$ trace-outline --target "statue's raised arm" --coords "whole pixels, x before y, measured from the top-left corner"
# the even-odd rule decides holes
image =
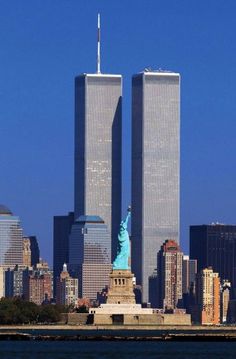
[[[127,230],[128,224],[128,222],[131,215],[131,211],[129,209],[125,220],[123,223],[123,225]]]
[[[130,268],[128,264],[128,260],[130,255],[130,245],[129,234],[127,230],[128,224],[129,219],[131,215],[131,206],[130,208],[129,206],[127,215],[125,221],[121,221],[119,234],[118,235],[118,243],[117,254],[116,258],[113,263],[113,269],[125,270],[129,270]]]

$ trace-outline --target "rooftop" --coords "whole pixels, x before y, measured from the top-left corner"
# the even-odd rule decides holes
[[[83,222],[92,223],[104,223],[103,219],[101,217],[94,215],[83,215],[79,217],[76,221],[76,222],[85,223]]]
[[[160,68],[157,69],[153,69],[149,67],[145,68],[145,69],[138,73],[133,75],[134,77],[139,76],[172,76],[176,76],[180,77],[180,74],[177,72],[172,71]]]
[[[7,206],[0,204],[0,215],[12,215],[12,212],[11,211]]]
[[[91,77],[96,77],[100,78],[104,77],[109,78],[120,78],[123,76],[119,74],[111,74],[95,73],[82,73],[77,76],[78,77],[86,77],[84,76]]]

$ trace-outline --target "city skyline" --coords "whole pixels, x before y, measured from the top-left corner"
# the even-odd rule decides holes
[[[233,61],[235,53],[233,42],[235,5],[231,0],[225,5],[219,3],[197,4],[185,1],[178,6],[172,0],[160,5],[153,1],[145,5],[145,16],[142,1],[130,2],[125,10],[118,2],[107,5],[102,0],[99,6],[94,1],[84,6],[73,1],[66,5],[62,1],[55,5],[31,5],[28,0],[21,6],[15,1],[2,5],[1,22],[1,33],[6,35],[2,38],[1,97],[2,119],[0,129],[1,143],[5,151],[1,152],[0,163],[4,175],[0,181],[2,202],[20,217],[26,234],[37,234],[42,250],[42,256],[51,261],[53,216],[67,213],[73,209],[73,83],[76,73],[96,71],[96,13],[101,12],[102,34],[101,71],[105,73],[121,73],[124,79],[123,144],[123,168],[124,176],[123,211],[130,202],[130,132],[131,116],[130,111],[131,75],[151,65],[154,70],[160,67],[180,72],[182,79],[182,168],[181,172],[182,192],[182,226],[180,242],[185,253],[188,246],[188,225],[217,221],[235,224],[234,215],[235,208],[233,192],[236,174],[235,170],[234,113],[234,81],[236,74]]]

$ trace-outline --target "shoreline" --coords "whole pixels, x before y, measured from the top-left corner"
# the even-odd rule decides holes
[[[21,324],[17,325],[1,324],[0,327],[0,333],[4,329],[27,329],[36,330],[40,329],[47,330],[108,330],[120,330],[118,331],[127,330],[172,330],[195,331],[203,330],[210,331],[236,331],[236,324],[231,326],[229,325],[162,325],[164,324],[158,325],[154,324],[136,325],[125,324],[119,325],[113,325],[103,324],[105,325],[83,324]]]
[[[8,340],[35,341],[177,341],[226,341],[236,341],[236,327],[226,326],[141,326],[117,326],[72,325],[0,325],[0,341]]]

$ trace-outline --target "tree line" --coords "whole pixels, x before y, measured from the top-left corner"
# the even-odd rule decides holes
[[[20,298],[0,298],[0,324],[24,324],[51,323],[55,323],[60,321],[61,313],[68,312],[68,307],[61,305],[51,304],[47,304],[39,306],[32,302],[25,301]]]

